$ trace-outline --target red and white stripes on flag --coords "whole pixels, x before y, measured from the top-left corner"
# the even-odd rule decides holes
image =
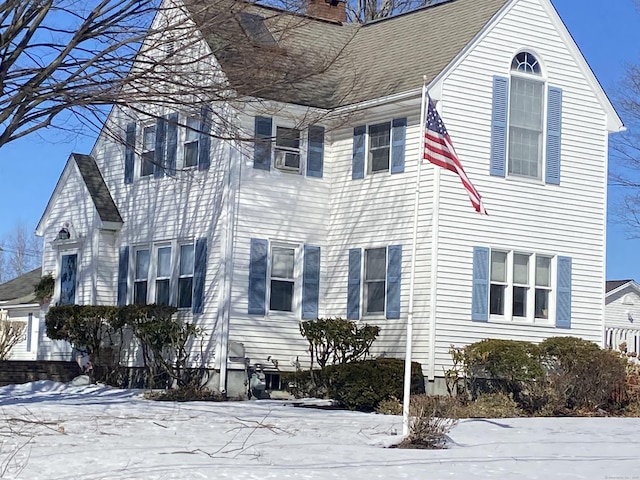
[[[433,164],[451,171],[457,174],[460,178],[464,187],[467,191],[472,204],[476,212],[484,215],[488,214],[483,205],[481,196],[476,189],[467,176],[455,151],[448,133],[441,118],[429,96],[427,96],[428,107],[424,135],[424,158]]]

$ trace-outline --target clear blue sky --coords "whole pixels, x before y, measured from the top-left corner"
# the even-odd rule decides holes
[[[87,131],[87,136],[71,135],[57,131],[47,131],[15,142],[0,149],[0,239],[10,233],[16,222],[23,222],[30,228],[35,228],[68,157],[71,152],[89,153],[96,135]],[[640,15],[634,7],[633,0],[552,0],[555,6],[602,85],[610,94],[623,77],[625,63],[640,63]],[[608,227],[607,280],[633,278],[640,281],[640,239],[629,239],[624,227],[610,221]],[[619,188],[609,188],[610,218],[620,194]]]

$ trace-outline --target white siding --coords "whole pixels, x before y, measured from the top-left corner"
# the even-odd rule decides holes
[[[483,196],[490,216],[482,217],[473,214],[458,179],[447,173],[442,174],[439,251],[436,372],[450,361],[447,351],[451,343],[459,346],[489,337],[538,341],[552,335],[576,335],[599,343],[601,339],[603,310],[604,248],[607,140],[605,113],[561,37],[538,0],[524,0],[517,3],[443,82],[443,116],[467,172]],[[547,83],[563,89],[561,182],[558,186],[488,176],[488,167],[493,74],[508,76],[512,56],[520,50],[531,50],[542,63]],[[572,257],[573,262],[572,277],[572,328],[564,331],[551,326],[491,322],[480,324],[469,322],[471,290],[471,258],[474,245]]]

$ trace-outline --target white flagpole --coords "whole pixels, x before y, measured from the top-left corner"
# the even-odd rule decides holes
[[[406,436],[409,432],[409,417],[411,374],[412,352],[412,340],[415,278],[418,222],[420,191],[420,181],[421,171],[424,155],[424,140],[426,116],[426,86],[427,78],[425,74],[423,78],[423,88],[422,93],[420,122],[421,128],[419,156],[417,168],[414,207],[412,249],[410,279],[409,302],[406,335],[405,370],[404,381],[403,404],[403,435]]]

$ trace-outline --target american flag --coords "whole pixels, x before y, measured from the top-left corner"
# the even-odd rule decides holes
[[[436,165],[456,173],[460,178],[464,187],[467,191],[472,204],[477,213],[486,215],[488,214],[483,205],[482,198],[467,176],[454,149],[449,135],[442,120],[435,107],[431,99],[427,95],[428,108],[425,133],[424,146],[424,158]]]

